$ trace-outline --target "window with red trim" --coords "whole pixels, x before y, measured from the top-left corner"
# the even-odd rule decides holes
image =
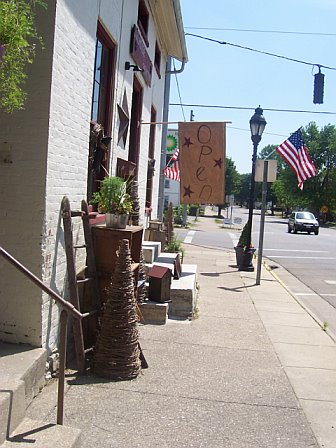
[[[144,0],[139,0],[138,11],[138,21],[137,21],[139,29],[145,42],[147,46],[149,45],[148,36],[148,34],[149,14]]]

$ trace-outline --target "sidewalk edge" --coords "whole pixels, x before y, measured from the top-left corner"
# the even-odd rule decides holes
[[[329,328],[324,329],[324,325],[322,321],[304,304],[302,300],[295,295],[285,283],[274,271],[269,265],[268,263],[269,262],[264,260],[263,263],[266,269],[288,292],[293,298],[311,317],[321,328],[321,330],[325,332],[333,341],[336,345],[336,334],[328,329]],[[288,272],[282,265],[281,267]]]

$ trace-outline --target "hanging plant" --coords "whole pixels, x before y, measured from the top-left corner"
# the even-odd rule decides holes
[[[43,47],[42,39],[38,34],[35,25],[35,6],[46,7],[46,2],[43,0],[2,0],[0,3],[0,108],[10,113],[16,110],[23,109],[27,95],[23,88],[27,75],[25,70],[27,65],[33,63],[37,43]]]

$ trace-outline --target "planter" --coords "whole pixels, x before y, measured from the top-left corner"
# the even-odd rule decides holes
[[[251,248],[247,251],[244,251],[242,256],[242,260],[241,264],[238,265],[238,270],[241,271],[247,271],[252,272],[254,271],[254,267],[252,262],[254,254],[256,250],[255,248]]]
[[[122,214],[124,215],[118,214],[106,213],[105,215],[106,227],[118,229],[125,229],[127,225],[128,221],[128,214]]]
[[[244,246],[237,246],[235,247],[234,247],[236,255],[236,265],[239,266],[243,263]]]
[[[189,209],[189,216],[198,216],[198,212],[199,208],[198,206],[190,206]]]

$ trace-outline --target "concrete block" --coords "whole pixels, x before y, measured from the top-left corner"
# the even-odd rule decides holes
[[[25,383],[21,380],[9,377],[2,374],[0,385],[0,443],[3,443],[8,435],[17,427],[24,417],[26,408],[25,391]]]
[[[26,346],[10,344],[5,344],[0,344],[0,372],[4,372],[8,377],[22,380],[25,385],[26,407],[27,407],[43,386],[45,382],[46,363],[47,357],[47,350],[40,348],[33,348]],[[2,387],[2,378],[0,378],[0,390]]]
[[[44,423],[26,418],[25,418],[15,431],[6,442],[3,443],[2,448],[22,448],[34,446],[34,448],[78,448],[81,446],[80,439],[81,431],[78,429],[56,424]]]
[[[153,264],[155,257],[155,248],[153,247],[145,247],[143,246],[142,250],[145,263]]]
[[[154,260],[155,260],[160,256],[161,252],[161,242],[157,241],[150,241],[144,240],[142,243],[142,247],[143,251],[145,248],[150,248],[154,249]]]
[[[140,310],[144,318],[145,324],[149,324],[160,325],[166,324],[167,320],[168,311],[169,305],[168,303],[160,303],[152,301],[147,301],[139,305]]]
[[[147,229],[149,228],[145,229],[144,238],[145,241],[156,242],[160,242],[160,246],[161,248],[164,247],[166,240],[166,233],[167,232],[153,229]]]
[[[174,317],[191,318],[197,303],[197,296],[196,279],[197,265],[190,265],[182,264],[182,273],[180,279],[172,281],[170,297],[171,301],[169,309],[169,317]]]

